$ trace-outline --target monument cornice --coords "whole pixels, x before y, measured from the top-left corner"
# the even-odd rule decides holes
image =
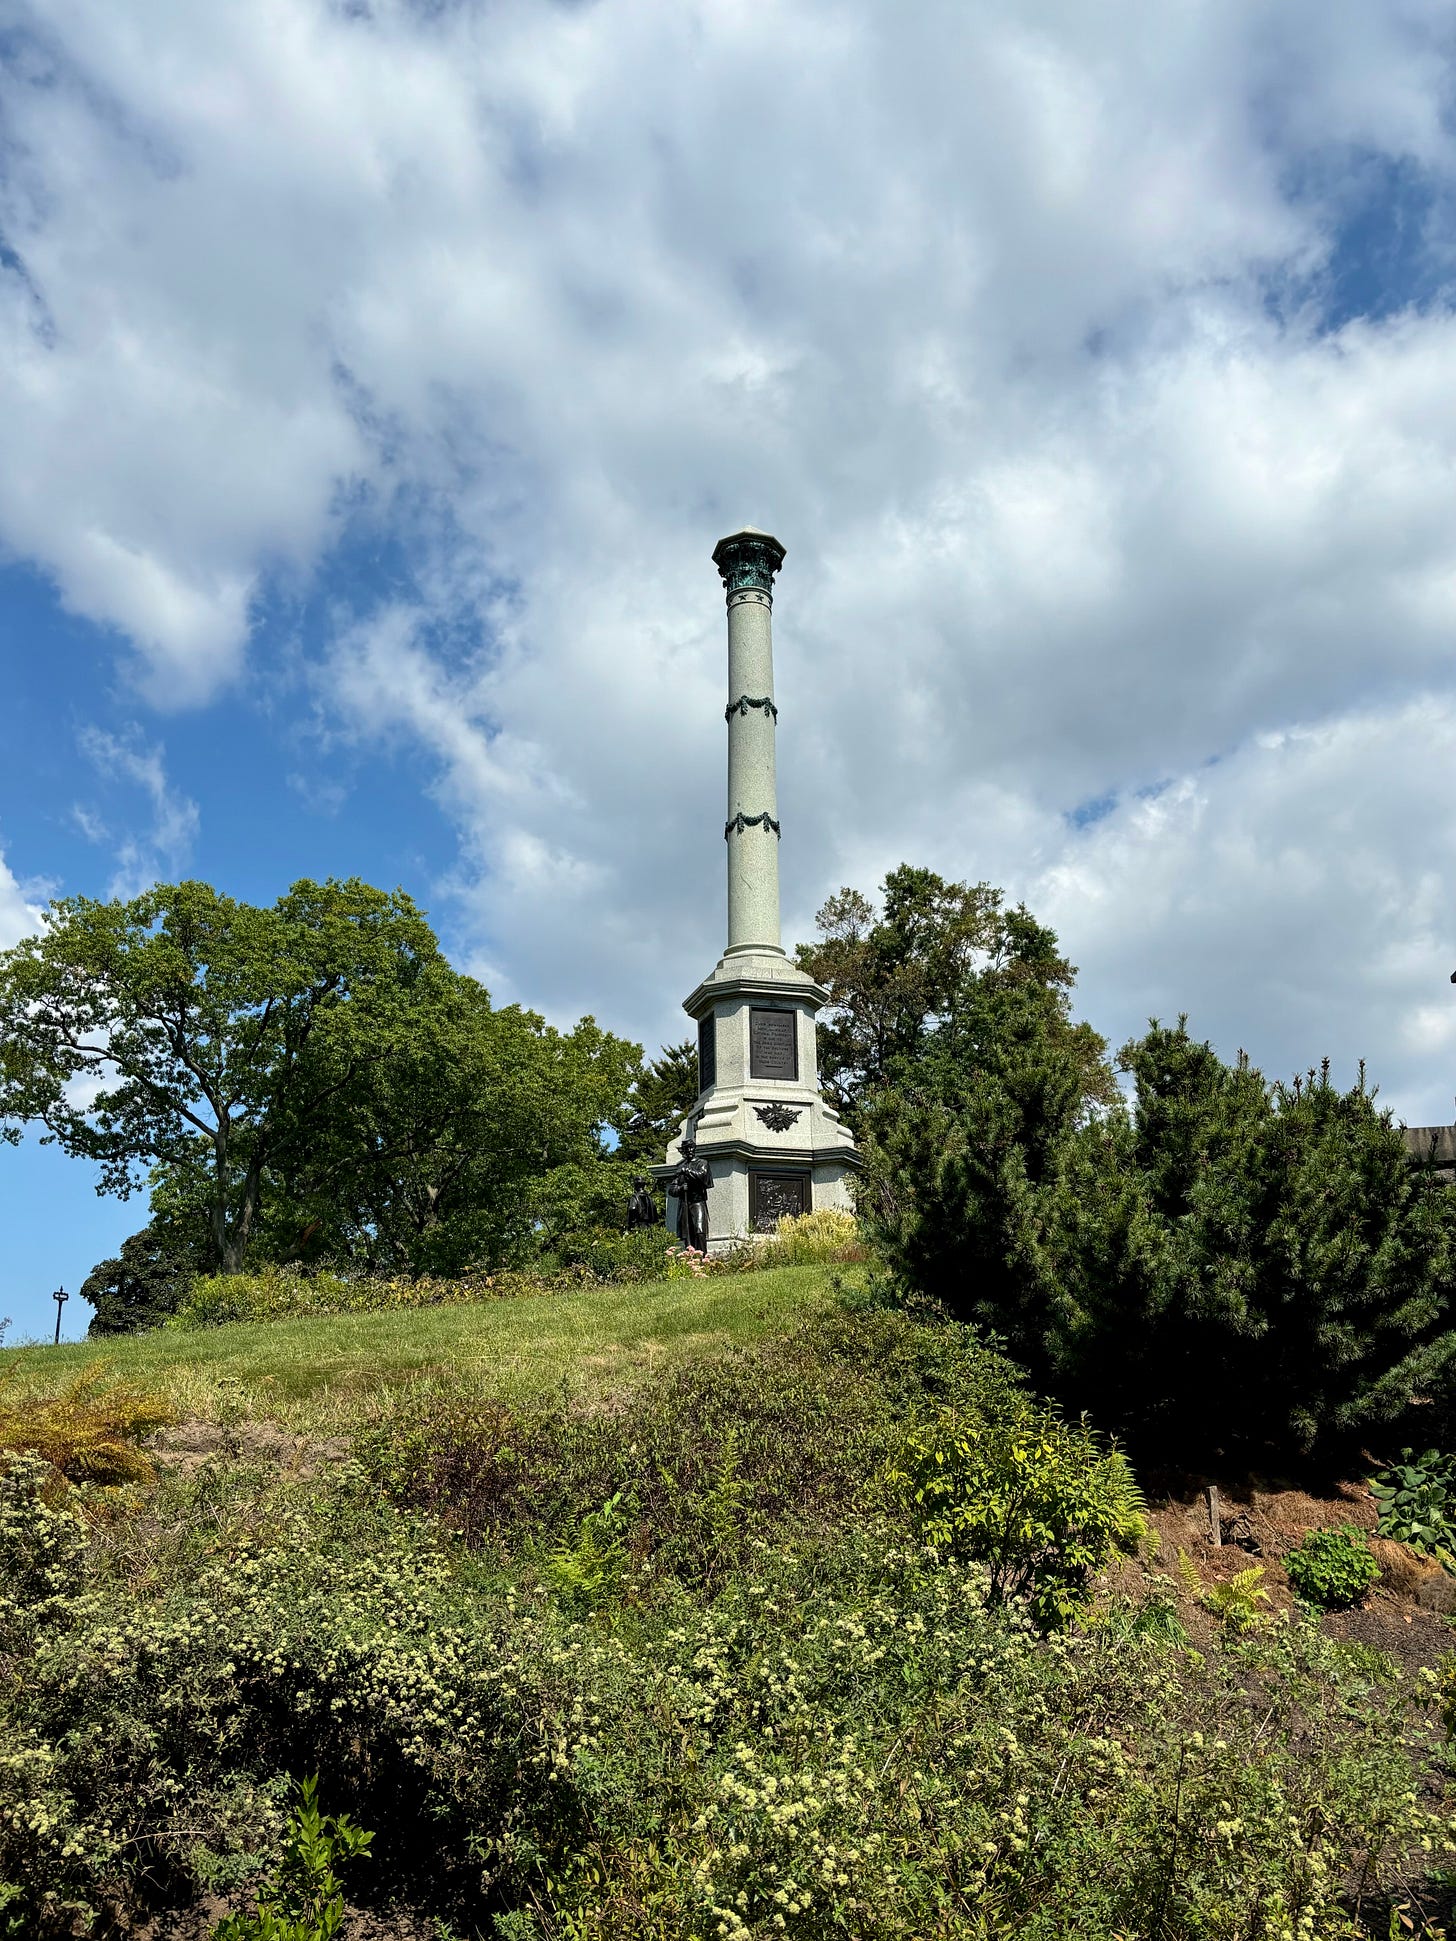
[[[742,1159],[757,1169],[772,1171],[777,1167],[792,1168],[811,1168],[816,1165],[841,1164],[852,1170],[861,1170],[865,1161],[855,1146],[847,1144],[831,1146],[785,1145],[768,1148],[736,1136],[724,1141],[699,1141],[696,1148],[700,1157],[709,1161],[721,1158]],[[651,1163],[648,1169],[657,1179],[668,1179],[676,1169],[676,1161]]]
[[[785,548],[771,535],[749,526],[720,540],[711,556],[720,573],[728,603],[732,605],[739,596],[757,593],[768,606],[772,604],[773,581],[784,560]]]
[[[683,1002],[684,1011],[696,1021],[706,1015],[717,1003],[736,998],[755,998],[808,1006],[816,1012],[829,1001],[830,992],[801,971],[792,978],[776,978],[747,970],[720,977],[715,970]]]

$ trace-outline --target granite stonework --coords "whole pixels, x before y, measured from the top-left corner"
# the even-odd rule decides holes
[[[729,636],[727,857],[729,946],[715,968],[684,1002],[698,1026],[700,1096],[654,1174],[664,1183],[675,1169],[684,1137],[692,1136],[711,1171],[708,1211],[711,1249],[718,1251],[754,1233],[772,1233],[782,1213],[852,1206],[848,1182],[860,1161],[851,1134],[819,1092],[815,1016],[828,994],[786,956],[780,940],[776,774],[777,706],[774,697],[771,628],[772,586],[785,552],[772,536],[746,527],[721,542],[713,554],[726,590]],[[668,1225],[676,1231],[676,1202],[668,1198]]]

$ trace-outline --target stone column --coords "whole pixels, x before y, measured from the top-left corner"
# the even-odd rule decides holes
[[[777,709],[774,702],[771,623],[773,581],[784,557],[784,548],[771,535],[745,527],[720,541],[712,556],[725,586],[729,641],[729,685],[726,715],[729,730],[728,819],[725,830],[728,853],[728,949],[781,949],[778,868],[778,823],[775,754]]]

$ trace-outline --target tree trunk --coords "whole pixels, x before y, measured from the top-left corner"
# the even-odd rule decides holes
[[[224,1115],[219,1111],[213,1138],[215,1162],[212,1202],[209,1212],[209,1224],[216,1270],[225,1273],[236,1271],[231,1261],[227,1217],[227,1176],[228,1126]]]
[[[261,1140],[248,1166],[237,1217],[228,1241],[228,1265],[225,1271],[232,1273],[241,1272],[248,1241],[260,1197],[261,1178],[264,1162]]]

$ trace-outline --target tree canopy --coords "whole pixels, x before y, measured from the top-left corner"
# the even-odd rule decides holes
[[[1002,893],[985,883],[950,883],[930,870],[902,865],[885,876],[878,906],[860,891],[844,887],[817,913],[818,941],[797,948],[798,964],[828,990],[829,1000],[819,1026],[819,1061],[825,1091],[852,1122],[875,1089],[894,1077],[906,1077],[927,1054],[954,1061],[964,1050],[972,1065],[987,1046],[987,999],[993,993],[1032,988],[1095,1097],[1109,1093],[1102,1042],[1088,1027],[1070,1025],[1065,1000],[1076,970],[1060,953],[1056,937],[1021,907],[1006,909]]]
[[[629,1091],[614,1125],[618,1135],[616,1157],[635,1164],[664,1159],[667,1145],[699,1097],[699,1078],[696,1046],[689,1040],[663,1047],[658,1058],[645,1064]]]
[[[40,933],[0,955],[0,1129],[13,1141],[27,1122],[41,1124],[44,1138],[100,1166],[100,1189],[127,1196],[149,1183],[154,1215],[170,1232],[194,1236],[198,1264],[233,1272],[255,1255],[283,1259],[323,1252],[392,1267],[446,1271],[509,1254],[530,1224],[528,1184],[555,1167],[594,1159],[641,1065],[640,1049],[584,1020],[567,1034],[515,1006],[495,1010],[482,986],[450,969],[426,920],[407,896],[354,881],[297,884],[268,908],[238,902],[197,881],[158,887],[131,901],[65,900],[50,907]]]

